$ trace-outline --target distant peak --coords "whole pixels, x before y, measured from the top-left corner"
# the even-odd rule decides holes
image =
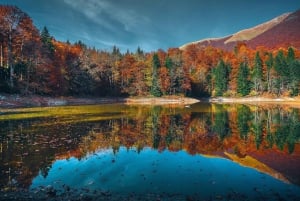
[[[250,40],[261,34],[275,26],[280,23],[288,17],[291,13],[286,13],[284,14],[279,16],[271,20],[251,28],[242,30],[234,34],[233,35],[232,37],[225,41],[225,45],[226,44],[230,42],[245,41],[246,41]]]
[[[279,47],[284,46],[291,46],[300,47],[300,10],[296,10],[298,11],[285,13],[281,15],[263,23],[247,29],[241,30],[238,32],[228,36],[217,38],[209,38],[191,42],[181,46],[180,49],[186,49],[186,47],[193,44],[202,47],[212,46],[226,50],[232,50],[238,42],[243,42],[247,44],[247,46],[254,49],[258,46],[263,46],[269,48]]]
[[[228,36],[223,37],[211,38],[207,38],[200,40],[188,43],[183,45],[178,48],[180,49],[184,49],[189,45],[196,44],[204,42],[207,42],[208,44],[213,41],[217,41],[222,40],[226,38],[232,36],[230,35]]]

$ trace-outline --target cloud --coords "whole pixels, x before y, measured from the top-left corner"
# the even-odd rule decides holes
[[[102,17],[103,13],[105,13],[105,10],[107,10],[108,4],[107,5],[106,1],[86,0],[88,1],[82,0],[73,1],[75,0],[64,0],[64,2],[70,6],[78,12],[82,13],[85,17],[99,25],[100,25],[108,29],[112,30],[114,29],[112,25],[106,20]]]
[[[149,23],[151,21],[146,17],[141,15],[132,9],[125,9],[121,7],[113,1],[103,0],[64,0],[65,3],[70,6],[77,11],[81,13],[94,22],[99,25],[100,25],[112,31],[120,30],[119,29],[118,25],[122,25],[124,31],[130,32],[135,31],[139,26],[144,25]]]
[[[79,18],[71,24],[77,24],[76,27],[80,26],[78,37],[89,45],[95,45],[99,48],[109,49],[116,44],[122,51],[130,50],[133,51],[139,46],[144,49],[151,50],[158,45],[157,38],[162,34],[157,34],[156,28],[148,16],[146,16],[142,9],[139,9],[141,5],[139,1],[134,0],[135,4],[131,4],[125,1],[105,0],[63,0],[64,4],[80,17],[81,15],[81,19]]]

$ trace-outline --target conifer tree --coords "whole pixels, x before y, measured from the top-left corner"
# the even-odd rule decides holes
[[[176,79],[175,75],[175,71],[174,64],[171,58],[168,56],[165,61],[165,65],[169,72],[170,80],[170,87],[169,94],[171,94],[175,86],[175,79]]]
[[[227,91],[228,87],[229,76],[230,70],[230,66],[227,64],[221,59],[217,66],[213,71],[214,80],[215,84],[215,95],[218,96],[222,96],[225,91]]]
[[[153,70],[152,79],[152,83],[151,94],[156,97],[160,97],[162,95],[161,91],[159,87],[158,78],[158,68],[161,66],[160,63],[158,55],[155,53],[152,58],[152,64]]]
[[[43,47],[48,51],[50,55],[53,55],[55,50],[54,46],[52,42],[52,37],[51,37],[49,32],[46,26],[45,26],[42,31],[41,34],[41,40],[43,44]]]
[[[263,72],[262,70],[263,66],[262,59],[260,57],[259,52],[256,52],[254,64],[252,75],[252,79],[254,90],[257,92],[261,91],[263,86]]]
[[[286,59],[289,71],[289,75],[288,80],[290,82],[288,82],[290,90],[290,95],[295,96],[299,94],[299,90],[300,72],[300,62],[295,59],[295,54],[293,48],[290,47],[288,50],[287,59]]]
[[[273,68],[274,58],[273,59],[273,55],[274,54],[270,53],[268,54],[268,58],[265,63],[267,67],[267,73],[266,77],[267,81],[266,80],[267,84],[267,91],[270,92],[272,91],[272,83],[271,72]]]
[[[246,62],[242,62],[239,67],[238,71],[237,84],[237,92],[243,96],[248,95],[250,92],[250,88],[249,75],[249,71],[248,64]]]
[[[281,49],[276,56],[274,62],[274,67],[276,71],[277,72],[279,77],[278,78],[278,91],[279,93],[283,92],[283,91],[287,85],[289,77],[289,67],[287,63],[286,57],[285,57],[283,52]]]

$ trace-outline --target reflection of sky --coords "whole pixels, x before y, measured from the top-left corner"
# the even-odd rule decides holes
[[[115,156],[111,150],[100,151],[81,160],[74,158],[56,161],[52,166],[46,179],[41,175],[37,176],[32,183],[32,189],[37,187],[51,185],[56,188],[60,187],[64,184],[74,188],[85,188],[103,190],[108,190],[115,193],[127,194],[132,193],[142,194],[167,193],[186,195],[198,195],[202,198],[207,198],[212,195],[224,195],[230,193],[236,192],[244,194],[248,196],[264,196],[274,196],[274,192],[281,193],[283,197],[289,194],[300,196],[300,188],[296,186],[284,183],[269,176],[258,172],[253,169],[243,167],[227,159],[213,158],[207,158],[200,155],[192,156],[183,151],[177,152],[172,152],[166,151],[159,153],[155,150],[149,148],[142,150],[139,154],[134,150],[127,150],[122,147]]]

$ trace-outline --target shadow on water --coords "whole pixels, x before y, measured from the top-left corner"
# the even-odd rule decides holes
[[[221,105],[200,103],[189,107],[173,106],[128,106],[119,104],[105,105],[73,106],[46,108],[31,108],[6,110],[0,116],[0,158],[1,174],[0,181],[1,195],[15,195],[24,189],[34,196],[44,196],[48,198],[60,196],[66,197],[68,192],[73,195],[99,195],[113,199],[112,195],[125,196],[134,195],[142,197],[147,195],[151,201],[153,195],[159,195],[168,200],[173,196],[184,199],[213,199],[226,200],[269,199],[278,198],[296,200],[300,197],[300,118],[298,109],[273,106]]]

